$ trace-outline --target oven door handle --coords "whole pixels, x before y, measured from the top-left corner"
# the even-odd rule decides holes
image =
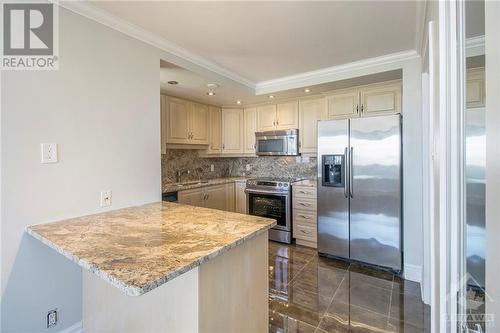
[[[245,189],[245,193],[260,194],[269,194],[279,196],[287,196],[290,194],[288,193],[279,192],[273,191],[259,190],[249,189]]]

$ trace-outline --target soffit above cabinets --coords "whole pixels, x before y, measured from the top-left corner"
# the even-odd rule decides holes
[[[168,95],[184,98],[211,105],[226,107],[244,107],[262,104],[275,103],[290,99],[317,95],[334,90],[380,82],[402,79],[402,70],[396,70],[369,75],[306,87],[310,91],[306,93],[305,88],[290,89],[273,93],[274,98],[270,99],[269,94],[263,95],[255,95],[253,92],[238,88],[226,83],[211,79],[165,61],[161,61],[160,72],[160,82],[161,92]],[[213,90],[215,95],[211,96],[207,95],[209,83],[214,83],[219,86]],[[179,83],[175,85],[168,84],[168,81],[176,81]],[[236,103],[237,100],[241,100],[241,104]]]

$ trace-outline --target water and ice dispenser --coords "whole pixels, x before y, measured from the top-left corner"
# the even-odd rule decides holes
[[[335,155],[323,155],[322,160],[322,185],[330,187],[344,187],[345,181],[345,174],[344,170],[345,166],[344,154],[337,154]]]

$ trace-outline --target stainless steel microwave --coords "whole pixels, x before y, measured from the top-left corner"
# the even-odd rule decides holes
[[[256,137],[256,154],[263,156],[283,156],[298,155],[298,129],[290,129],[288,130],[268,131],[255,133]]]

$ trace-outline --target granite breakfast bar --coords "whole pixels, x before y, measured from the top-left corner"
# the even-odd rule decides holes
[[[267,230],[277,223],[270,219],[172,203],[159,202],[51,223],[29,226],[25,229],[29,234],[73,261],[83,268],[83,327],[86,332],[237,332],[263,332],[268,328]]]

